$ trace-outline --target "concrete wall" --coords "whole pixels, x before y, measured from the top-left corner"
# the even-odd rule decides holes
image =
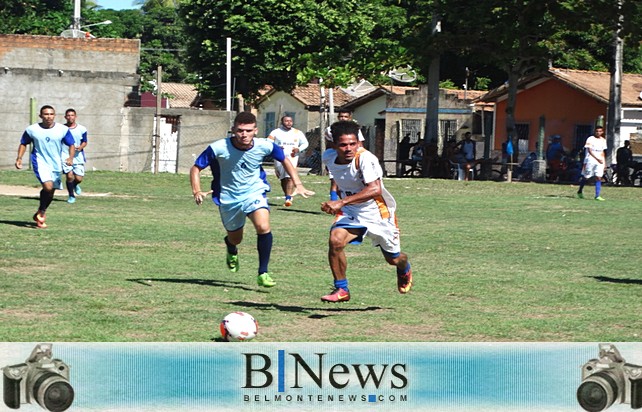
[[[118,39],[76,39],[48,36],[0,35],[0,108],[0,169],[13,169],[20,138],[25,128],[33,122],[30,108],[35,108],[35,121],[39,121],[37,114],[42,105],[51,104],[57,111],[56,121],[64,123],[64,111],[72,106],[78,113],[77,122],[88,127],[87,170],[109,170],[134,172],[151,171],[155,108],[133,107],[140,99],[137,92],[139,83],[138,71],[140,40]],[[198,154],[214,139],[225,137],[233,118],[233,112],[204,111],[185,109],[162,110],[161,115],[180,116],[178,172],[187,171]]]
[[[258,137],[267,137],[271,130],[266,130],[265,123],[265,113],[271,112],[275,112],[275,127],[279,127],[280,123],[280,117],[287,112],[295,112],[294,127],[306,133],[319,127],[319,112],[312,112],[308,111],[304,104],[295,98],[290,94],[282,91],[276,91],[260,103],[257,111],[258,133]]]

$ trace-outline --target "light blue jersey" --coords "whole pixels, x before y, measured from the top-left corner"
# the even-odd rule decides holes
[[[201,169],[210,167],[213,178],[211,186],[213,193],[212,198],[217,205],[240,203],[250,197],[268,192],[270,188],[261,165],[266,156],[271,155],[274,159],[282,162],[285,157],[282,149],[270,141],[254,138],[252,148],[245,150],[241,150],[233,146],[231,138],[227,138],[216,141],[206,148],[196,160],[195,165]]]
[[[27,145],[33,142],[33,149],[31,153],[31,161],[33,169],[40,182],[55,180],[55,175],[59,176],[62,171],[62,162],[68,158],[68,151],[64,159],[61,155],[63,142],[68,145],[74,145],[74,139],[68,128],[64,124],[56,123],[50,128],[44,128],[38,123],[29,126],[22,135],[20,144]]]
[[[76,150],[83,142],[87,143],[87,130],[83,125],[78,124],[73,128],[68,128],[74,139],[74,143]],[[80,151],[77,150],[73,162],[74,165],[78,165],[85,164],[86,160],[85,154],[84,150]],[[63,143],[62,151],[61,155],[63,160],[67,158],[68,154],[69,146]]]

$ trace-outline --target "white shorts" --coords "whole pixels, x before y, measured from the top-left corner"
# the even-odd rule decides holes
[[[356,244],[360,244],[363,240],[364,236],[370,238],[374,247],[380,247],[385,253],[394,254],[400,253],[400,242],[399,229],[397,224],[395,214],[388,219],[383,219],[379,216],[373,216],[373,220],[363,216],[357,217],[342,214],[337,216],[331,230],[336,228],[353,229],[358,229],[362,231],[361,235],[349,243]]]
[[[67,164],[63,162],[63,171],[66,175],[67,174],[72,171],[74,175],[79,176],[84,176],[85,174],[85,165],[83,164],[73,164],[72,166],[68,166]]]
[[[603,164],[594,163],[590,162],[591,163],[585,163],[582,171],[582,175],[587,179],[592,177],[594,176],[600,178],[602,178],[604,174],[604,170],[605,168]]]
[[[290,176],[285,170],[282,163],[276,160],[274,164],[276,176],[281,180],[288,178],[290,178]],[[299,156],[289,156],[288,159],[289,159],[291,164],[296,168],[298,164],[298,162]]]

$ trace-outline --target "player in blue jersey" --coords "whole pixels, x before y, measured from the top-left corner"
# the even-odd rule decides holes
[[[283,150],[272,142],[264,139],[255,139],[257,131],[255,116],[249,112],[241,112],[235,118],[231,137],[215,141],[204,150],[196,160],[190,171],[190,179],[194,199],[197,205],[201,205],[208,192],[202,192],[200,182],[200,171],[209,167],[213,177],[211,185],[212,199],[219,208],[221,219],[227,235],[224,239],[227,249],[226,262],[229,270],[236,273],[239,269],[238,246],[243,238],[243,232],[246,216],[253,224],[257,234],[257,247],[259,258],[259,265],[257,282],[259,286],[271,287],[276,284],[268,271],[269,260],[272,247],[272,236],[269,218],[269,209],[266,194],[270,189],[265,173],[261,167],[264,157],[270,155],[276,160],[282,162],[287,173],[291,176],[295,186],[295,192],[306,198],[314,193],[303,186],[296,169],[284,155]]]
[[[42,121],[29,126],[22,135],[15,164],[16,169],[22,169],[22,158],[29,144],[33,143],[33,149],[31,153],[31,163],[35,174],[42,185],[39,207],[33,218],[38,228],[47,228],[45,212],[53,200],[56,188],[61,188],[62,162],[61,152],[63,143],[69,146],[68,157],[64,162],[68,165],[72,165],[75,153],[74,138],[67,127],[55,121],[55,109],[49,105],[45,105],[40,109],[39,116]]]
[[[65,113],[66,125],[69,129],[74,139],[75,153],[72,167],[63,163],[63,171],[66,175],[66,184],[68,192],[68,203],[75,203],[76,200],[75,195],[80,195],[82,192],[80,185],[85,174],[85,163],[86,161],[84,149],[87,145],[87,129],[83,126],[76,123],[77,112],[72,108],[68,108]],[[69,146],[63,145],[62,156],[66,154]]]

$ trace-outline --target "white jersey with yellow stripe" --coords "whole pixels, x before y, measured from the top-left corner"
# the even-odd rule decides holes
[[[381,195],[362,203],[344,206],[342,210],[349,215],[356,216],[370,220],[377,219],[388,219],[394,216],[396,205],[395,199],[386,189],[382,180],[383,172],[376,156],[362,147],[353,160],[348,164],[336,164],[337,154],[336,150],[325,150],[323,157],[323,161],[336,182],[342,198],[359,192],[365,188],[367,184],[379,179],[381,182]]]

